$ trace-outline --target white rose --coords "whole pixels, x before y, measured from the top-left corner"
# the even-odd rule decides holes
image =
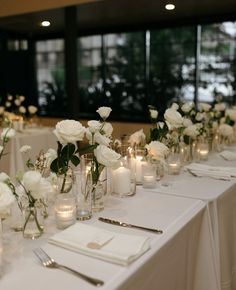
[[[5,172],[1,172],[0,175],[0,182],[4,182],[10,179],[10,178]]]
[[[19,96],[20,101],[23,102],[25,100],[25,96],[21,95],[22,96]]]
[[[4,148],[4,147],[0,145],[0,153],[2,153],[2,152]]]
[[[26,110],[24,106],[20,106],[19,108],[19,112],[23,114],[27,113],[26,112]]]
[[[212,124],[212,126],[213,130],[217,130],[218,126],[218,122],[216,121],[215,120]]]
[[[190,137],[194,139],[199,135],[199,129],[197,125],[195,124],[196,125],[192,125],[184,129],[183,134]]]
[[[163,159],[168,155],[169,151],[168,147],[164,144],[158,141],[153,141],[146,145],[145,146],[145,147],[148,151],[149,154],[156,159],[159,160]]]
[[[171,106],[171,110],[172,109],[177,111],[179,109],[179,105],[177,103],[173,103]]]
[[[52,185],[47,179],[43,178],[40,179],[39,187],[30,193],[34,196],[33,197],[37,199],[44,198],[48,197],[48,195],[55,193]]]
[[[94,150],[94,154],[98,162],[99,163],[109,168],[115,169],[119,167],[120,163],[119,158],[120,160],[121,155],[117,153],[113,150],[104,145],[98,145],[96,149]]]
[[[202,113],[198,112],[196,115],[196,120],[200,122],[201,121],[203,120],[205,116],[204,113]]]
[[[111,141],[111,139],[107,137],[106,136],[101,134],[100,132],[96,132],[94,135],[94,142],[98,144],[103,144],[101,145],[109,146],[109,145]]]
[[[206,103],[199,103],[199,107],[201,111],[207,112],[211,109],[211,105]]]
[[[144,143],[144,142],[146,138],[145,134],[144,133],[142,128],[141,130],[137,131],[130,136],[128,141],[131,145],[132,146],[136,145],[134,144],[139,145],[140,143]]]
[[[151,118],[153,119],[157,119],[158,115],[158,111],[154,109],[151,109],[149,110]]]
[[[7,100],[11,101],[12,99],[13,101],[13,96],[12,95],[8,95]]]
[[[182,105],[181,110],[186,113],[189,113],[193,107],[193,103],[186,103]]]
[[[3,140],[4,138],[9,139],[13,138],[15,135],[15,130],[11,128],[4,128],[1,134],[1,139]]]
[[[225,110],[226,108],[226,104],[224,103],[217,103],[216,105],[215,103],[214,109],[219,112],[221,112]]]
[[[23,183],[26,189],[27,190],[31,192],[38,188],[40,184],[40,181],[42,177],[40,173],[37,171],[28,171],[24,173],[23,178]]]
[[[98,113],[103,120],[107,119],[110,114],[112,110],[110,107],[100,107],[96,112]]]
[[[15,99],[14,102],[16,106],[20,106],[21,105],[21,101],[19,99]]]
[[[164,116],[167,124],[170,130],[171,129],[182,127],[183,123],[183,118],[179,112],[176,110],[171,108],[166,110]]]
[[[186,118],[184,118],[183,121],[183,125],[184,127],[188,127],[192,125],[192,121],[190,119]]]
[[[230,119],[231,120],[235,122],[236,122],[236,110],[232,109],[229,109],[225,111],[227,112],[225,113],[227,117],[228,115]]]
[[[221,124],[219,127],[219,134],[222,136],[227,137],[232,136],[234,132],[232,127],[230,125],[226,124]]]
[[[8,109],[11,105],[11,103],[7,101],[5,104],[5,105]]]
[[[157,128],[163,129],[165,124],[164,122],[158,122],[157,124]]]
[[[112,127],[111,123],[106,122],[106,123],[103,124],[102,130],[107,137],[110,137],[111,136],[113,131],[113,127]]]
[[[32,149],[32,147],[28,145],[23,145],[20,149],[19,151],[22,153],[26,153]]]
[[[5,110],[5,108],[3,106],[0,106],[0,115],[4,115],[3,114]]]
[[[94,133],[100,130],[101,128],[101,123],[99,121],[93,120],[92,120],[88,121],[89,132],[90,131],[92,133]]]
[[[120,147],[122,146],[122,143],[119,139],[115,139],[113,143],[115,145],[113,146]]]
[[[223,116],[220,120],[220,124],[224,124],[226,120],[225,116],[224,118]]]
[[[15,200],[13,194],[10,189],[5,183],[1,182],[0,183],[0,213],[4,213],[11,205]]]
[[[29,108],[28,109],[29,113],[33,115],[34,114],[38,111],[38,108],[32,105],[31,105],[27,107]]]
[[[83,139],[85,131],[85,129],[79,121],[71,120],[65,120],[58,122],[54,131],[53,131],[56,136],[61,144],[74,143],[77,141],[81,141]]]

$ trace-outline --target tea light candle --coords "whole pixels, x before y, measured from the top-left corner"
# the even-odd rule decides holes
[[[156,185],[156,179],[154,175],[144,175],[143,178],[143,187],[146,188],[154,188]]]
[[[199,152],[200,157],[202,160],[206,160],[208,157],[208,153],[210,152],[206,149],[200,149]]]
[[[180,164],[178,163],[170,163],[168,164],[169,168],[169,173],[172,174],[178,174],[180,170]]]
[[[57,226],[59,229],[63,229],[75,223],[76,219],[76,209],[75,205],[68,205],[60,204],[56,206],[55,210],[55,214]]]
[[[130,169],[126,168],[123,165],[117,169],[113,171],[113,191],[115,194],[124,195],[129,194],[131,189],[131,173]]]

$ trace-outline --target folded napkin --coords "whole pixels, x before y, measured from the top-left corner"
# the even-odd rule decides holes
[[[236,159],[236,152],[228,151],[229,150],[225,150],[221,152],[220,155],[220,156],[226,160],[231,161],[235,161]]]
[[[128,265],[144,253],[150,248],[150,241],[148,237],[133,235],[123,234],[105,230],[100,228],[81,223],[77,223],[63,231],[56,234],[50,238],[48,242],[67,249],[101,259],[123,265]]]
[[[203,176],[212,178],[217,179],[227,180],[231,180],[231,178],[236,177],[236,169],[232,167],[227,167],[213,166],[202,164],[193,163],[185,167],[189,172],[198,177],[203,177]]]

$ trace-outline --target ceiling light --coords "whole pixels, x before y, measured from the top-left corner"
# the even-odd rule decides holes
[[[165,5],[165,9],[168,10],[174,10],[175,9],[175,5],[170,3],[169,3]]]
[[[50,21],[42,21],[40,25],[44,27],[49,27],[51,25]]]

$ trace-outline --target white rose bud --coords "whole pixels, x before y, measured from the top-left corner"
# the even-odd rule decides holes
[[[104,121],[105,120],[109,117],[109,116],[112,110],[110,107],[101,107],[96,111]]]
[[[100,130],[101,128],[101,123],[98,121],[94,120],[90,120],[89,122],[88,120],[89,131],[92,133],[94,133]]]
[[[151,118],[152,119],[157,119],[158,115],[158,111],[153,109],[151,109],[149,110]]]
[[[29,107],[28,105],[28,110],[31,115],[35,114],[38,110],[38,108],[32,105],[30,105]]]
[[[20,97],[19,95],[19,99],[22,103],[25,99],[25,98],[22,94]]]
[[[182,105],[181,110],[185,113],[189,113],[192,108],[193,108],[193,104],[191,103],[184,103],[186,104]]]
[[[26,153],[32,149],[32,147],[28,145],[24,145],[20,148],[19,152],[20,150],[20,153]]]
[[[9,108],[10,106],[11,108],[11,102],[6,101],[8,102],[5,103],[5,107]]]
[[[180,109],[179,108],[179,105],[177,103],[173,103],[171,106],[171,109],[176,110]]]
[[[26,112],[26,110],[24,106],[20,106],[19,108],[19,112],[22,114],[25,114]]]
[[[11,101],[12,99],[13,101],[13,96],[12,95],[8,95],[7,100]]]
[[[21,105],[21,101],[19,99],[15,99],[14,102],[16,106],[20,106]]]

